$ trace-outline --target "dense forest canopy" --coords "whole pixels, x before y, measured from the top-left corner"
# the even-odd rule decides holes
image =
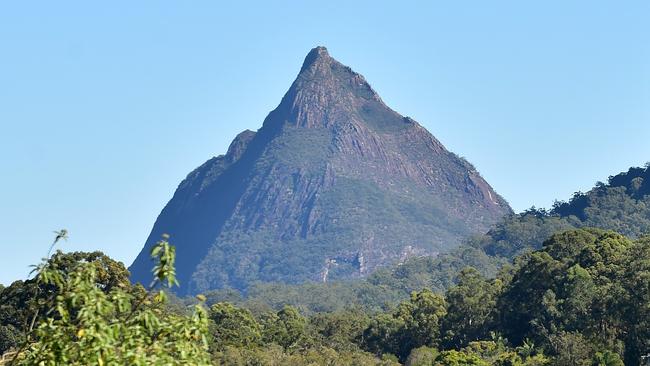
[[[146,288],[129,282],[126,267],[101,253],[56,253],[37,267],[35,277],[0,289],[0,352],[6,353],[13,364],[71,365],[112,364],[333,365],[642,365],[650,354],[650,244],[649,179],[649,167],[631,169],[584,193],[577,193],[567,202],[558,202],[549,210],[532,209],[507,218],[484,235],[473,238],[455,251],[434,258],[421,256],[393,268],[380,270],[364,280],[296,285],[257,283],[245,293],[229,289],[208,292],[195,298],[178,298],[169,290],[175,286],[175,250],[164,237],[153,249],[155,282]]]
[[[381,311],[370,311],[354,306],[330,312],[306,314],[287,304],[278,310],[239,307],[229,302],[210,303],[205,296],[198,296],[196,305],[188,307],[175,297],[167,298],[166,286],[174,285],[174,250],[164,239],[160,244],[162,249],[155,251],[157,282],[147,289],[129,284],[125,279],[123,266],[98,253],[58,253],[40,267],[34,280],[14,283],[0,293],[3,298],[1,336],[3,351],[19,349],[17,364],[126,364],[325,365],[593,365],[639,365],[650,349],[650,236],[632,239],[612,231],[588,228],[564,231],[552,235],[540,249],[515,257],[514,264],[490,279],[469,266],[460,272],[456,283],[443,293],[436,293],[426,288],[411,293],[408,299]],[[29,319],[36,315],[40,318],[32,329]],[[106,268],[114,270],[117,276],[108,275]]]

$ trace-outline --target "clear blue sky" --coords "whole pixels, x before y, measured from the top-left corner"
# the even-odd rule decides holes
[[[220,5],[216,2],[128,1],[120,2],[14,1],[0,3],[0,224],[3,251],[0,264],[0,283],[26,277],[29,266],[44,255],[56,229],[68,228],[71,240],[63,244],[65,250],[101,250],[129,266],[143,244],[159,212],[187,173],[212,156],[225,152],[231,139],[243,129],[258,129],[267,113],[275,107],[295,77],[307,52],[316,45],[327,46],[331,55],[364,75],[388,105],[420,122],[453,151],[469,159],[517,212],[533,205],[544,208],[618,172],[650,159],[650,1],[480,1],[412,2],[344,1],[242,2]]]

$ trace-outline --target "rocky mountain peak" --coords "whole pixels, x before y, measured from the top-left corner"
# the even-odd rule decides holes
[[[301,73],[311,67],[317,67],[323,64],[328,64],[332,59],[328,52],[327,48],[322,46],[317,46],[310,51],[306,56],[300,71]]]
[[[256,281],[298,282],[332,280],[365,276],[378,268],[405,260],[408,256],[433,255],[454,248],[466,237],[484,231],[503,216],[513,211],[467,161],[448,151],[439,141],[417,122],[394,111],[384,104],[363,76],[332,58],[324,47],[316,47],[309,52],[296,79],[275,109],[268,114],[260,131],[243,131],[232,142],[226,154],[209,160],[187,176],[159,216],[142,252],[130,268],[134,280],[150,283],[148,252],[164,232],[177,247],[177,272],[184,294],[226,287],[244,289]]]
[[[331,127],[352,122],[356,124],[362,124],[365,118],[364,114],[385,110],[392,114],[396,121],[402,119],[398,114],[388,108],[362,75],[355,72],[332,57],[325,47],[316,47],[307,54],[297,78],[291,86],[278,107],[271,115],[278,115],[281,125],[290,120],[295,126],[311,128]]]

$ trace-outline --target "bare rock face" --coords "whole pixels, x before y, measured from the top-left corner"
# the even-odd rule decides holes
[[[225,155],[212,158],[188,175],[158,218],[144,248],[131,267],[132,279],[147,284],[151,277],[148,255],[151,246],[166,232],[177,247],[177,271],[183,294],[224,287],[243,289],[257,281],[281,281],[291,283],[307,281],[327,281],[368,275],[378,267],[400,262],[413,255],[433,255],[453,248],[469,235],[483,231],[512,210],[467,161],[446,150],[440,142],[414,120],[400,115],[386,106],[363,77],[332,58],[324,47],[317,47],[308,54],[298,76],[276,109],[271,112],[257,132],[245,131],[237,136]]]

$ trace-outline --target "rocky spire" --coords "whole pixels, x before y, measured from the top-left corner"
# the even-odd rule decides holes
[[[329,54],[327,49],[323,46],[319,46],[312,49],[306,56],[300,71],[301,73],[311,67],[319,67],[316,65],[323,64],[328,64],[332,59]]]
[[[142,252],[130,268],[133,280],[150,283],[149,250],[164,232],[171,235],[170,241],[177,246],[177,271],[183,294],[225,287],[243,289],[257,281],[300,282],[310,280],[332,280],[364,276],[379,268],[415,255],[432,255],[455,247],[466,237],[486,230],[503,215],[511,213],[509,206],[489,185],[468,162],[445,149],[439,141],[415,121],[402,116],[385,105],[361,75],[332,58],[324,47],[315,47],[307,55],[299,73],[277,108],[269,114],[258,132],[245,131],[235,138],[226,155],[209,160],[187,176],[159,216]]]

